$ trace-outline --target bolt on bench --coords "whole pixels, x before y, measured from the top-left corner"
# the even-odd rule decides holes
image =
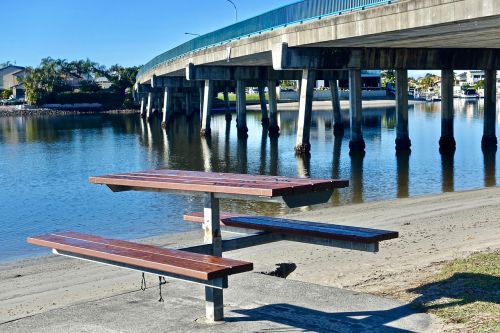
[[[348,181],[327,179],[301,179],[282,177],[171,170],[154,170],[131,173],[108,175],[90,178],[91,183],[107,185],[113,192],[132,191],[157,191],[182,195],[203,196],[204,208],[203,213],[193,215],[202,225],[204,232],[204,244],[176,250],[76,233],[58,233],[29,238],[27,242],[37,245],[52,248],[55,253],[76,258],[155,274],[205,285],[206,315],[207,319],[213,321],[223,320],[223,288],[227,288],[229,275],[246,272],[253,269],[253,263],[222,258],[223,251],[229,251],[281,240],[290,240],[362,250],[376,252],[378,248],[378,241],[397,237],[397,233],[375,230],[262,217],[234,216],[229,218],[223,216],[224,227],[253,233],[232,239],[222,240],[219,198],[282,202],[292,208],[328,202],[335,188],[348,187]]]

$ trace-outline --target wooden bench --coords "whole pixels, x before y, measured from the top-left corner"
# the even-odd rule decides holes
[[[225,212],[221,212],[221,225],[225,230],[245,233],[258,231],[263,232],[262,236],[270,236],[271,241],[287,240],[322,245],[372,252],[378,252],[378,242],[398,238],[398,232],[367,228],[303,221],[263,216],[251,216]],[[203,223],[203,213],[193,213],[184,215],[184,220],[190,222]],[[223,249],[225,249],[223,242]]]
[[[178,250],[161,248],[160,247],[118,240],[108,239],[96,236],[72,232],[54,233],[28,238],[28,243],[35,245],[52,248],[54,253],[77,258],[121,267],[201,284],[214,288],[222,289],[227,287],[227,279],[229,275],[251,271],[253,267],[253,263]]]

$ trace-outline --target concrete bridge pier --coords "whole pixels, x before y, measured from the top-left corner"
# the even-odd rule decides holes
[[[265,93],[265,85],[263,84],[259,84],[258,88],[259,94],[259,101],[260,101],[262,117],[261,122],[264,126],[269,124],[269,119],[267,107],[267,103]]]
[[[184,98],[185,97],[186,112],[186,116],[189,118],[193,116],[193,112],[194,112],[192,104],[192,93],[191,91],[187,91],[186,90]]]
[[[230,107],[229,94],[229,88],[226,86],[225,85],[223,92],[224,103],[225,113],[225,117],[226,121],[230,122],[232,120],[232,116]]]
[[[245,82],[242,80],[237,80],[236,94],[237,110],[237,131],[239,137],[247,137],[248,135],[247,119],[246,110],[246,101]]]
[[[199,88],[199,109],[200,115],[201,115],[203,111],[204,93],[204,89],[205,91],[204,85],[201,85]]]
[[[496,75],[496,70],[489,69],[485,71],[485,83],[484,116],[484,122],[483,135],[481,144],[483,149],[497,146],[496,127],[496,94],[497,90],[496,83],[497,78]]]
[[[164,91],[163,106],[163,111],[162,128],[166,128],[168,123],[172,120],[173,114],[173,89],[168,87],[165,87]]]
[[[274,137],[279,136],[280,129],[278,123],[277,114],[278,112],[277,107],[277,103],[276,82],[271,80],[266,84],[268,85],[269,101],[269,125],[268,132],[270,137]]]
[[[442,89],[441,93],[442,101],[441,133],[441,137],[439,143],[440,148],[440,152],[454,152],[456,149],[456,142],[454,138],[454,98],[453,94],[454,78],[454,73],[452,69],[446,69],[442,71]]]
[[[362,127],[362,102],[361,69],[349,69],[349,84],[350,118],[350,132],[351,136],[349,144],[350,150],[351,152],[360,151],[364,152],[366,146],[365,142],[363,138]]]
[[[396,146],[396,150],[410,150],[411,145],[411,141],[409,137],[408,122],[408,71],[405,69],[397,69],[396,72],[396,138],[395,142]]]
[[[146,101],[144,96],[141,97],[140,114],[142,118],[145,118],[146,116]]]
[[[302,78],[300,86],[299,112],[298,119],[297,138],[295,150],[296,154],[301,155],[309,153],[311,148],[310,141],[310,132],[312,112],[313,92],[315,82],[316,72],[315,70],[305,69],[302,72]]]
[[[342,120],[340,101],[339,95],[338,80],[329,80],[329,84],[331,92],[332,101],[333,117],[334,123],[333,128],[335,137],[340,136],[341,138],[344,134],[344,126]]]
[[[153,93],[149,91],[148,96],[147,109],[146,113],[146,117],[148,120],[151,119],[152,114],[153,102]]]
[[[213,97],[213,87],[214,85],[212,80],[205,80],[205,84],[203,96],[202,120],[201,129],[201,136],[210,136],[211,132],[211,112]]]

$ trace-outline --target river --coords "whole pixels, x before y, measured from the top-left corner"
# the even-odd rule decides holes
[[[395,107],[364,109],[364,133],[367,147],[365,155],[349,155],[347,130],[343,139],[333,138],[330,112],[313,112],[312,147],[310,159],[295,158],[294,152],[297,111],[292,110],[279,112],[281,131],[280,139],[270,139],[262,130],[259,113],[248,113],[249,139],[238,141],[234,121],[227,127],[223,114],[214,116],[212,123],[212,136],[209,141],[200,137],[198,121],[188,123],[184,117],[178,117],[168,130],[161,130],[159,121],[143,122],[137,114],[100,114],[36,117],[0,117],[0,229],[3,233],[0,245],[0,262],[45,254],[46,250],[26,244],[26,236],[55,231],[71,230],[127,239],[132,239],[191,230],[197,226],[182,222],[182,213],[201,210],[200,199],[157,193],[133,192],[113,193],[105,187],[89,184],[88,176],[162,168],[326,178],[345,178],[350,180],[350,187],[336,192],[328,205],[340,205],[494,186],[498,176],[496,151],[481,151],[483,100],[471,102],[456,99],[455,104],[455,132],[458,150],[452,155],[441,155],[438,150],[440,131],[440,103],[421,103],[410,107],[409,116],[410,136],[413,144],[411,154],[396,154],[394,149],[395,131]],[[222,201],[223,210],[276,215],[289,212],[280,204]]]

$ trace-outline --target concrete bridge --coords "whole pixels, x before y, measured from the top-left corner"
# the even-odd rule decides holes
[[[396,149],[407,150],[412,146],[408,129],[408,69],[442,70],[442,118],[440,151],[455,151],[453,120],[453,98],[454,70],[485,69],[485,99],[483,147],[496,147],[496,70],[500,69],[500,0],[307,0],[292,4],[196,38],[158,56],[142,67],[137,78],[136,97],[140,99],[142,114],[150,118],[155,110],[163,114],[163,127],[173,120],[175,108],[191,116],[196,104],[202,111],[201,132],[210,136],[210,121],[213,96],[220,91],[224,92],[227,121],[232,120],[229,110],[228,91],[235,89],[237,97],[237,128],[240,135],[247,136],[245,86],[259,87],[263,124],[268,124],[270,136],[280,133],[277,121],[276,88],[278,80],[300,80],[300,95],[296,150],[298,154],[308,153],[314,80],[328,80],[331,88],[335,135],[342,135],[344,131],[341,119],[338,92],[338,80],[348,78],[350,105],[350,149],[363,151],[365,147],[362,130],[362,70],[392,69],[396,71],[397,130]],[[267,102],[264,92],[266,85],[270,94]]]

